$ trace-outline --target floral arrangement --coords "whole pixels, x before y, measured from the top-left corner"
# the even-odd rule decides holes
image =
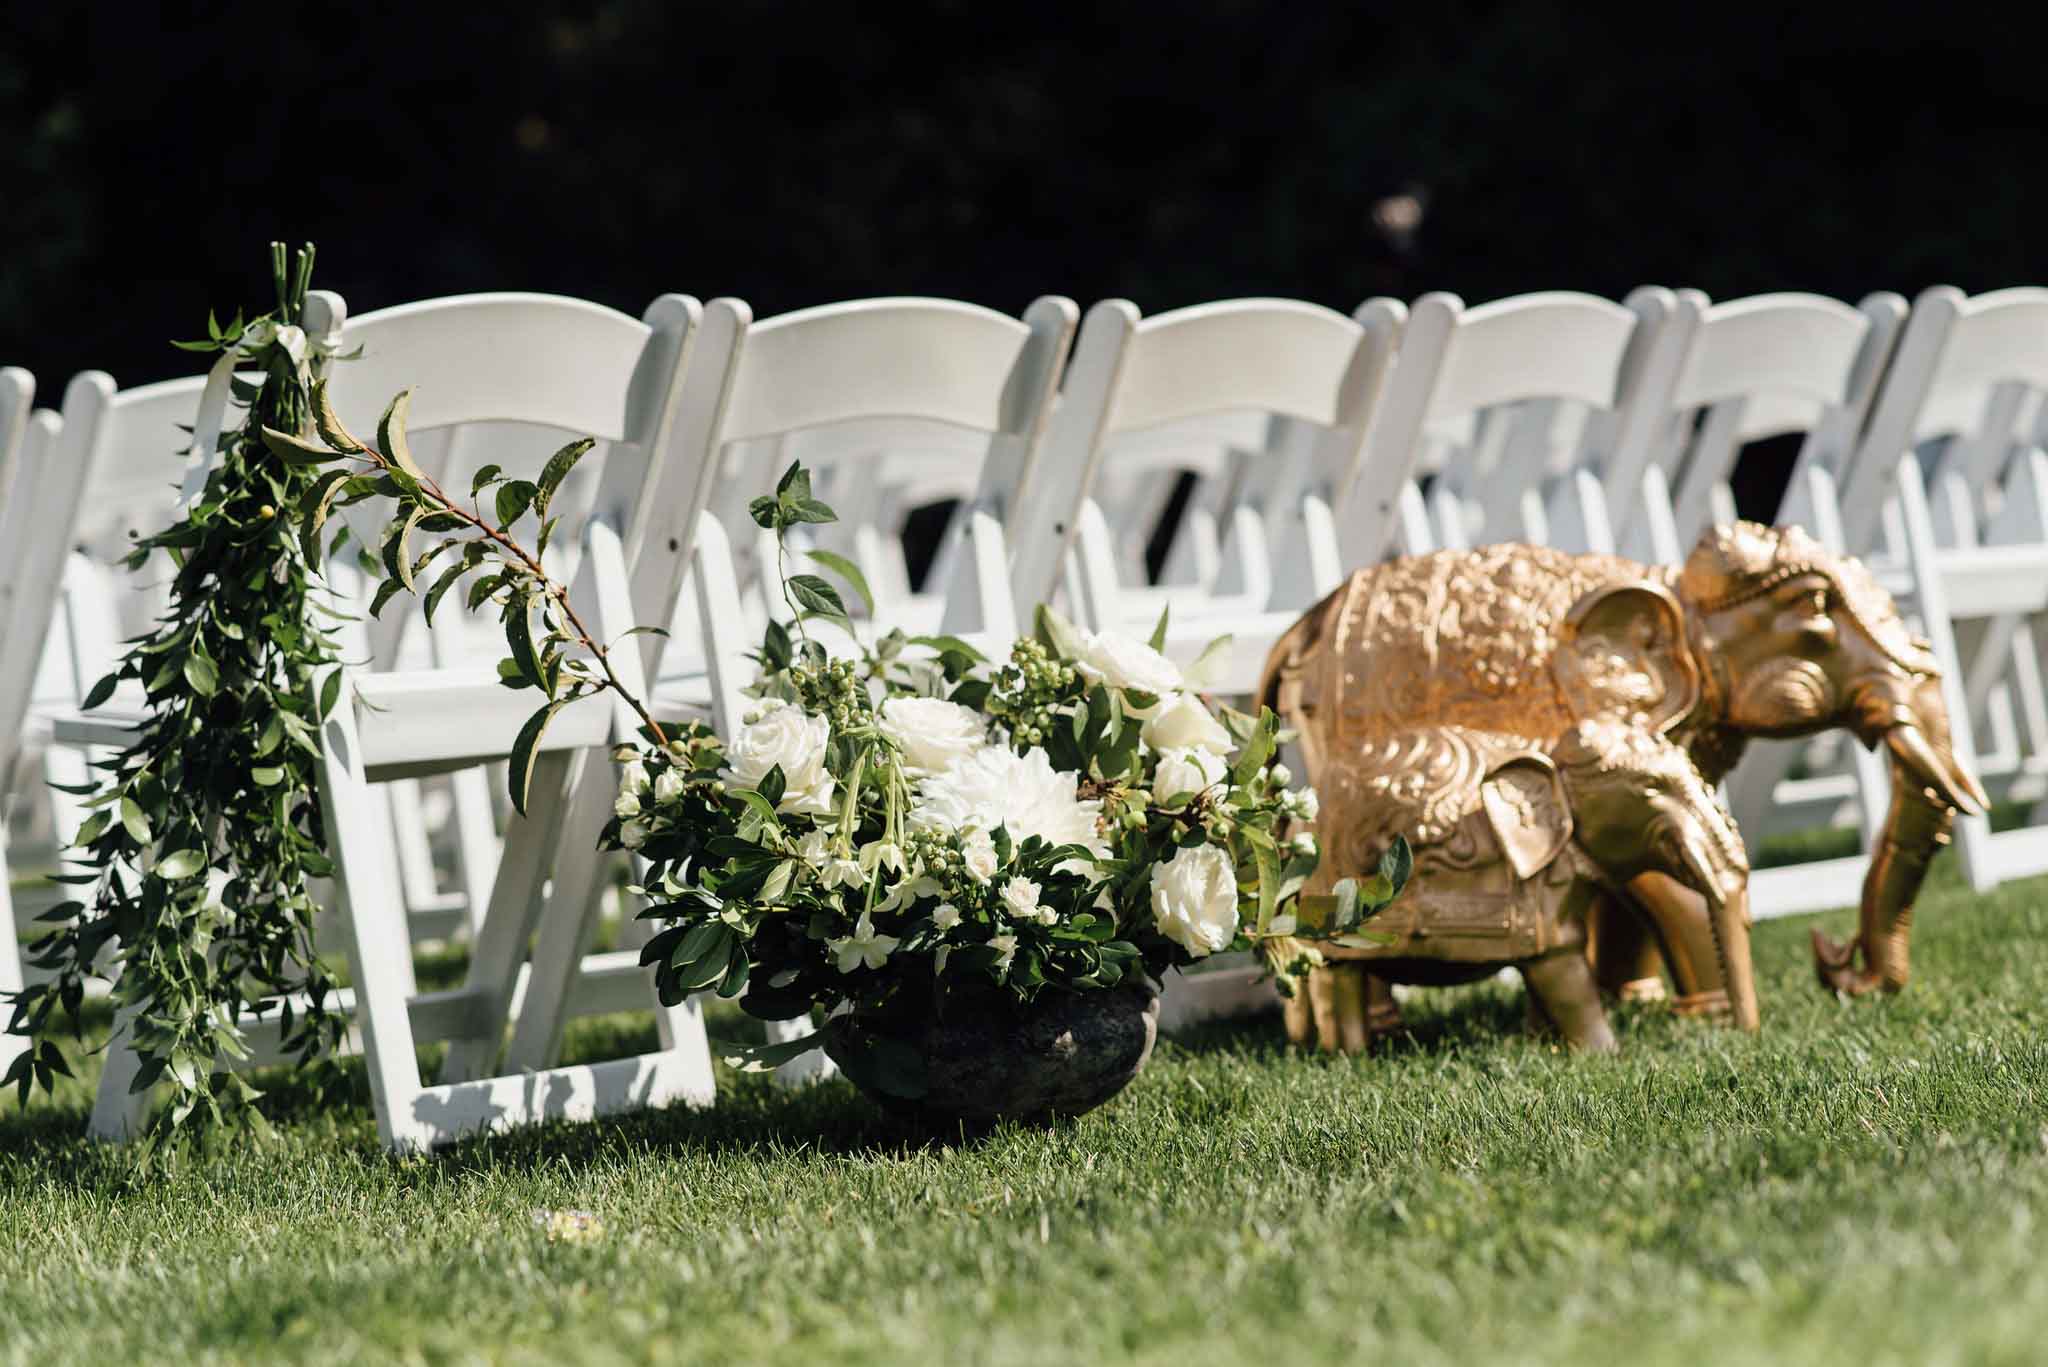
[[[608,644],[594,638],[537,555],[554,529],[548,496],[591,443],[578,441],[550,460],[538,486],[481,470],[467,501],[451,496],[411,461],[405,438],[406,394],[392,401],[373,444],[343,429],[318,386],[311,397],[318,442],[277,430],[264,437],[287,464],[344,465],[323,475],[300,505],[310,535],[331,508],[378,497],[393,501],[374,612],[452,551],[426,595],[426,609],[474,573],[465,601],[501,612],[510,654],[498,667],[503,683],[544,694],[507,765],[512,803],[523,812],[536,738],[562,705],[598,690],[615,691],[643,722],[638,742],[615,752],[623,780],[603,843],[639,856],[647,916],[666,922],[643,949],[666,1002],[711,990],[772,1021],[820,1010],[927,1020],[957,993],[1026,1004],[1045,990],[1112,990],[1228,950],[1258,948],[1287,975],[1313,966],[1316,940],[1357,938],[1360,922],[1398,892],[1407,854],[1361,885],[1347,882],[1303,917],[1301,890],[1317,866],[1316,797],[1276,762],[1278,718],[1209,708],[1198,689],[1221,641],[1184,673],[1162,654],[1165,619],[1149,642],[1080,633],[1047,608],[999,664],[955,636],[861,638],[837,588],[820,574],[787,572],[792,528],[837,520],[797,464],[750,511],[775,537],[788,622],[770,621],[758,654],[757,706],[725,740],[704,723],[660,721],[618,678]],[[818,548],[803,553],[873,608],[859,569],[840,556]],[[770,1066],[820,1042],[817,1036],[754,1052],[751,1066]],[[809,629],[823,621],[856,645],[835,659]],[[531,515],[540,527],[536,550],[522,544],[516,524]],[[443,537],[416,551],[415,531]],[[481,495],[496,485],[494,522]]]
[[[666,1000],[713,990],[769,1020],[841,1008],[861,1014],[924,1015],[957,984],[1027,1002],[1045,989],[1102,990],[1231,950],[1259,949],[1288,968],[1307,968],[1314,936],[1347,934],[1398,890],[1393,878],[1377,877],[1307,928],[1292,909],[1317,863],[1317,796],[1274,759],[1281,736],[1275,715],[1211,710],[1196,690],[1221,641],[1186,674],[1163,655],[1164,617],[1149,644],[1110,633],[1081,634],[1047,608],[998,665],[958,638],[891,635],[837,660],[804,634],[808,616],[848,622],[830,585],[813,575],[789,579],[796,637],[772,622],[759,654],[758,706],[727,743],[699,724],[658,745],[621,750],[623,781],[606,841],[646,859],[647,914],[669,922],[645,948]],[[755,520],[785,535],[797,510],[818,509],[803,471],[793,466],[775,497],[756,500]],[[857,571],[834,556],[817,554],[865,599]],[[756,1063],[780,1062],[816,1039],[760,1051]]]

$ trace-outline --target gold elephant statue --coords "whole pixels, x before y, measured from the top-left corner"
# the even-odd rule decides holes
[[[1817,971],[1824,985],[1851,994],[1906,985],[1912,907],[1931,859],[1948,840],[1955,814],[1987,806],[1982,786],[1953,752],[1946,706],[1934,660],[1860,561],[1832,553],[1801,530],[1740,523],[1708,530],[1680,569],[1514,544],[1404,558],[1359,571],[1283,635],[1269,658],[1260,695],[1295,730],[1322,803],[1316,826],[1325,854],[1319,885],[1370,872],[1398,833],[1407,835],[1416,859],[1408,891],[1371,926],[1393,942],[1347,952],[1311,973],[1287,1016],[1292,1038],[1353,1050],[1399,1025],[1391,985],[1465,981],[1511,964],[1521,968],[1536,1004],[1575,1045],[1612,1047],[1600,995],[1656,995],[1668,965],[1683,1009],[1730,1012],[1744,1029],[1759,1025],[1747,940],[1747,870],[1732,823],[1712,793],[1752,736],[1794,737],[1842,727],[1891,756],[1893,800],[1864,885],[1858,939],[1843,947],[1814,932]]]

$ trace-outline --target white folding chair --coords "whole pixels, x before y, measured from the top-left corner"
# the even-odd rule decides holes
[[[948,424],[983,434],[987,445],[975,507],[963,521],[964,544],[941,624],[949,631],[1006,640],[1014,631],[1001,521],[1030,470],[1074,325],[1073,303],[1050,297],[1035,302],[1021,320],[965,304],[935,299],[877,299],[804,310],[756,324],[741,300],[714,300],[709,306],[678,410],[674,454],[659,471],[642,532],[629,549],[629,594],[638,623],[671,623],[694,558],[704,643],[678,642],[677,659],[698,672],[694,687],[664,695],[667,708],[697,703],[728,729],[736,712],[733,655],[747,638],[731,576],[729,540],[712,509],[715,482],[732,477],[721,453],[732,443],[760,443],[798,431],[880,418]],[[592,933],[584,858],[610,815],[616,784],[612,769],[591,763],[576,777],[558,822],[555,899],[585,904],[586,918],[557,917],[544,926],[507,1055],[515,1066],[542,1069],[558,1057],[574,963]],[[651,674],[662,653],[659,637],[639,637],[643,665]],[[815,1053],[782,1076],[787,1080],[821,1068]],[[770,1032],[787,1039],[809,1025],[799,1021]],[[771,486],[780,468],[760,471]]]
[[[1268,453],[1268,465],[1247,481],[1264,486],[1262,519],[1250,498],[1240,503],[1230,535],[1258,545],[1245,551],[1271,566],[1268,538],[1292,542],[1305,562],[1321,563],[1294,576],[1290,589],[1318,575],[1334,578],[1335,547],[1317,556],[1305,542],[1324,526],[1307,509],[1326,475],[1339,481],[1351,472],[1366,435],[1400,321],[1399,304],[1373,300],[1349,318],[1316,305],[1291,300],[1244,299],[1197,306],[1143,319],[1129,301],[1109,300],[1090,308],[1038,470],[1019,499],[1024,514],[1015,528],[1013,583],[1019,612],[1050,595],[1072,547],[1071,597],[1078,620],[1093,629],[1150,630],[1161,596],[1173,604],[1166,653],[1189,661],[1219,634],[1233,637],[1227,658],[1211,681],[1217,692],[1249,694],[1272,643],[1317,594],[1304,587],[1276,598],[1271,572],[1233,596],[1189,592],[1134,593],[1119,580],[1119,553],[1107,520],[1093,497],[1120,438],[1211,415],[1250,412],[1299,422],[1293,447]]]
[[[1646,286],[1632,294],[1627,307],[1585,294],[1552,292],[1513,297],[1468,310],[1455,295],[1435,293],[1416,301],[1407,323],[1364,460],[1344,497],[1337,523],[1345,565],[1371,564],[1397,546],[1412,554],[1452,545],[1511,539],[1597,543],[1612,536],[1597,472],[1655,386],[1638,377],[1659,375],[1668,363],[1670,292]],[[1428,501],[1414,487],[1434,433],[1474,420],[1469,454],[1438,471]],[[1550,526],[1558,512],[1567,510],[1577,527]]]
[[[1969,298],[1945,285],[1924,291],[1916,300],[1854,459],[1836,491],[1823,479],[1809,483],[1805,494],[1822,516],[1833,513],[1844,545],[1871,554],[1896,594],[1913,605],[1944,673],[1956,751],[1985,763],[1996,779],[2039,776],[2048,739],[2048,697],[2044,699],[2038,622],[2048,610],[2048,466],[2035,431],[2020,428],[2022,413],[2048,389],[2048,289],[2014,288]],[[2032,823],[1994,836],[1984,816],[1960,818],[1956,841],[1966,878],[1979,890],[2048,869],[2048,827]],[[1977,747],[1978,724],[2012,727],[2014,711],[2027,722],[2028,737],[2003,764]],[[1924,450],[1933,469],[1934,499],[1917,450]]]
[[[34,391],[32,376],[25,369],[0,367],[0,633],[0,640],[16,641],[9,615],[11,566],[9,553],[16,543],[15,509],[33,506],[32,480],[24,473],[22,451],[29,434]],[[12,809],[12,759],[23,721],[8,710],[6,693],[0,690],[0,994],[18,992],[25,986],[12,898],[8,850]],[[27,1043],[18,1037],[0,1034],[0,1073],[10,1066]],[[48,443],[48,430],[38,433],[38,447]]]
[[[640,321],[582,301],[539,295],[464,295],[365,315],[350,324],[339,296],[315,291],[308,299],[307,330],[363,346],[364,357],[339,367],[328,392],[345,424],[368,435],[398,389],[415,387],[410,426],[426,436],[478,423],[513,423],[595,436],[606,443],[601,484],[590,514],[585,544],[617,547],[621,525],[640,516],[643,493],[667,448],[676,395],[701,308],[686,296],[662,296]],[[370,1001],[382,1002],[381,1040],[398,1034],[388,1004],[417,998],[397,853],[389,820],[369,821],[366,811],[388,809],[377,788],[437,773],[474,773],[478,808],[489,813],[480,764],[505,758],[532,701],[496,685],[494,669],[473,667],[385,675],[362,670],[350,669],[347,694],[363,711],[332,721],[324,736],[344,748],[323,758],[329,803],[344,789],[346,836],[328,828],[347,906],[367,909],[370,926],[348,925],[357,986],[348,1001],[371,1049]],[[464,987],[417,999],[407,1030],[452,1043],[443,1070],[451,1085],[488,1077],[503,1044],[503,1021],[522,985],[525,948],[540,910],[552,829],[514,820],[494,865]],[[669,1090],[580,1093],[574,1084],[555,1098],[531,1096],[525,1109],[438,1110],[431,1099],[410,1112],[403,1077],[419,1080],[409,1041],[369,1060],[384,1138],[396,1148],[443,1140],[475,1126],[638,1103]],[[570,963],[571,1013],[628,1009],[651,1001],[651,976],[628,950]],[[139,1062],[117,1033],[91,1122],[95,1135],[117,1137],[136,1131],[148,1098],[127,1092]],[[658,1012],[665,1053],[681,1052],[651,1065],[663,1079],[710,1074],[694,1005]],[[415,713],[459,734],[412,765],[361,756],[390,736],[417,738],[408,719]],[[549,772],[559,781],[571,771],[582,732],[550,727]],[[257,1064],[278,1061],[277,1016],[244,1022]],[[505,734],[492,729],[502,718],[501,698],[516,716]],[[579,568],[579,589],[596,582],[588,566]],[[604,603],[615,623],[624,609]],[[86,721],[73,734],[94,734]]]

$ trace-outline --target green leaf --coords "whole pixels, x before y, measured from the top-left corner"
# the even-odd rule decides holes
[[[509,480],[497,489],[495,508],[497,520],[501,528],[508,528],[520,518],[534,502],[538,490],[532,482],[523,480]]]
[[[546,728],[554,715],[564,704],[552,701],[528,718],[515,739],[508,763],[508,789],[512,805],[522,817],[526,815],[533,765],[537,748]]]
[[[793,1040],[759,1045],[727,1045],[721,1060],[728,1066],[740,1072],[753,1073],[768,1072],[822,1046],[825,1037],[820,1033],[814,1032]]]
[[[414,571],[410,550],[410,542],[413,532],[430,511],[425,505],[416,505],[407,515],[390,545],[396,553],[387,557],[387,566],[393,569],[397,577],[408,591],[414,590]]]
[[[558,486],[585,454],[595,446],[593,438],[584,438],[567,444],[550,457],[543,470],[534,498],[534,506],[543,518]]]
[[[1170,610],[1170,602],[1162,605],[1162,610],[1149,641],[1150,648],[1156,651],[1163,651],[1167,642]]]
[[[390,578],[381,582],[373,598],[369,609],[371,617],[380,617],[382,611],[391,599],[405,589],[403,583],[398,578]]]
[[[342,684],[342,669],[337,666],[329,671],[321,685],[317,709],[317,720],[324,722],[331,713],[339,698]]]
[[[1183,672],[1183,682],[1190,690],[1203,691],[1228,658],[1234,639],[1231,634],[1224,634],[1210,641],[1198,656]]]
[[[1082,639],[1072,624],[1050,607],[1042,603],[1036,609],[1034,620],[1034,633],[1037,639],[1061,659],[1078,660],[1083,652]]]
[[[531,601],[523,595],[518,595],[508,604],[504,620],[508,645],[514,665],[520,677],[533,686],[543,686],[545,678],[531,635]]]
[[[379,422],[378,439],[384,455],[415,482],[427,478],[410,451],[407,439],[406,427],[411,391],[407,389],[400,392],[391,402]]]
[[[775,498],[765,495],[752,499],[749,505],[749,513],[757,525],[767,530],[779,530],[780,518],[780,506]]]
[[[866,580],[858,567],[848,559],[835,553],[823,550],[813,550],[807,553],[812,559],[837,575],[849,585],[864,604],[869,616],[874,613],[874,600]]]
[[[151,826],[145,814],[133,798],[123,795],[119,803],[120,820],[130,836],[139,844],[148,846],[151,836]]]
[[[1392,895],[1397,895],[1408,881],[1413,869],[1412,851],[1404,835],[1397,834],[1392,844],[1379,861],[1379,872],[1387,878],[1392,888]]]
[[[335,412],[328,397],[327,380],[324,378],[315,382],[312,391],[312,398],[316,427],[323,441],[332,449],[352,454],[362,454],[366,447],[348,431]]]
[[[300,533],[301,548],[308,565],[320,564],[319,537],[331,513],[336,496],[351,476],[345,469],[323,472],[302,497],[299,505],[301,518]]]
[[[487,464],[477,471],[473,478],[471,492],[472,498],[478,496],[483,489],[498,479],[502,473],[502,467],[495,463]]]
[[[283,781],[285,770],[277,766],[260,766],[251,769],[250,776],[253,782],[260,786],[268,787],[276,785]]]
[[[213,697],[218,687],[218,673],[215,664],[209,659],[196,653],[186,655],[183,665],[183,675],[192,689],[203,697]]]
[[[314,466],[344,459],[346,454],[283,432],[265,425],[262,429],[262,438],[265,445],[280,461],[291,466]]]
[[[202,851],[195,848],[187,848],[176,851],[156,863],[154,871],[163,878],[171,880],[181,880],[191,877],[206,868],[206,860]]]
[[[457,581],[473,567],[465,561],[449,567],[433,582],[424,598],[423,611],[427,624],[431,628],[434,611],[440,600]]]
[[[807,498],[785,500],[782,506],[785,519],[791,523],[806,523],[819,524],[832,523],[838,520],[836,511],[829,506],[815,499]]]
[[[106,702],[114,692],[118,684],[118,673],[108,673],[95,682],[82,704],[82,709],[88,711],[94,710]]]
[[[836,591],[827,581],[816,575],[800,574],[788,577],[786,583],[795,601],[803,608],[839,618],[847,618],[847,613]]]

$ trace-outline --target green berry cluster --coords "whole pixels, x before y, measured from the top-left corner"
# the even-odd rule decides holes
[[[956,884],[965,872],[965,856],[942,832],[927,829],[911,831],[906,837],[905,852],[907,866],[948,885]]]
[[[1010,664],[999,671],[994,681],[996,694],[1004,699],[1012,734],[1019,743],[1040,745],[1057,722],[1060,705],[1070,699],[1078,681],[1074,667],[1055,658],[1041,642],[1027,637],[1013,643]]]
[[[862,666],[847,660],[834,660],[821,667],[798,665],[790,673],[807,711],[827,717],[836,731],[871,724],[875,708],[864,682]]]

